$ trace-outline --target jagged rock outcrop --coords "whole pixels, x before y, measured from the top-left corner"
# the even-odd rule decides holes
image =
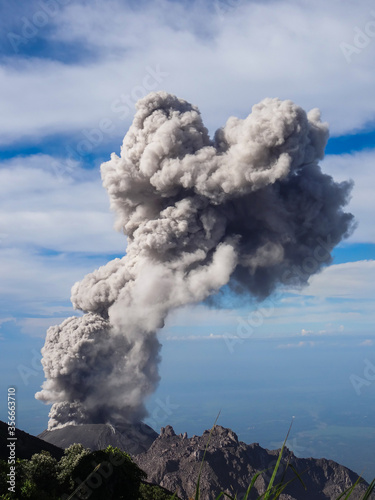
[[[152,428],[142,423],[124,425],[116,428],[109,424],[94,424],[70,425],[50,431],[46,430],[38,435],[39,438],[62,448],[66,448],[75,443],[82,444],[85,448],[89,448],[93,451],[107,448],[110,445],[121,449],[132,455],[144,452],[149,448],[158,435]]]
[[[253,493],[248,499],[254,499],[264,492],[269,481],[278,456],[279,450],[271,451],[264,449],[256,443],[248,445],[240,441],[234,432],[217,425],[212,434],[207,450],[201,476],[201,498],[205,500],[214,499],[222,491],[232,494],[238,493],[237,499],[241,500],[254,475],[259,471],[270,468],[257,479]],[[176,435],[172,427],[161,428],[161,433],[148,450],[133,457],[138,466],[146,472],[149,480],[177,493],[182,500],[186,500],[193,495],[201,464],[210,431],[205,431],[202,436],[195,436],[188,438],[186,434]],[[330,460],[309,458],[305,459],[297,458],[290,450],[284,449],[283,465],[276,479],[280,481],[288,460],[301,475],[306,486],[306,491],[298,479],[289,486],[281,496],[279,500],[322,500],[335,499],[347,488],[354,484],[358,477],[354,472]],[[364,484],[358,487],[350,500],[358,500],[368,486]],[[295,475],[290,468],[286,473],[286,478],[291,478]],[[371,499],[375,498],[372,494]]]

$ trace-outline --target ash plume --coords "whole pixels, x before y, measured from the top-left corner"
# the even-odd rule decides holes
[[[159,381],[158,369],[160,345],[157,336],[170,310],[183,305],[197,303],[212,297],[226,284],[238,293],[248,293],[259,299],[267,297],[278,284],[285,282],[292,266],[301,266],[306,258],[312,257],[319,239],[326,241],[329,251],[352,230],[353,216],[343,211],[351,190],[351,182],[338,183],[322,172],[318,162],[323,158],[329,127],[320,121],[319,109],[308,113],[290,101],[268,98],[255,105],[246,119],[230,118],[211,140],[196,106],[165,92],[155,92],[139,101],[133,123],[124,139],[120,157],[113,153],[110,160],[101,166],[102,179],[116,217],[116,228],[127,235],[127,251],[123,258],[114,260],[90,274],[72,287],[72,304],[85,313],[82,317],[68,318],[61,325],[49,328],[42,352],[46,380],[36,398],[52,404],[48,429],[83,423],[120,423],[139,421],[147,415],[144,403],[147,396],[154,391]],[[309,276],[305,273],[292,278],[295,285],[305,285]],[[318,272],[323,263],[318,263],[311,272]]]

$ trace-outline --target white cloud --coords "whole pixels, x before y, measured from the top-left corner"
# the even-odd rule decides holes
[[[228,325],[232,325],[239,312],[233,309],[218,309],[212,308],[202,305],[190,306],[182,307],[171,311],[166,321],[165,329],[180,327],[189,324],[190,328],[208,327],[215,325],[219,325],[223,326]]]
[[[301,331],[301,335],[304,336],[313,334],[315,332],[312,330],[308,330],[303,328]]]
[[[343,333],[345,329],[343,325],[339,325],[330,323],[326,323],[325,329],[321,329],[317,331],[311,330],[301,329],[301,335],[307,337],[329,335],[334,335]],[[317,315],[321,314],[321,310],[319,307],[315,310],[315,314]],[[331,316],[332,312],[336,319],[337,311],[333,312],[331,307]],[[343,308],[342,304],[340,308]]]
[[[313,347],[315,346],[315,342],[311,341],[300,341],[295,343],[281,344],[276,347],[279,349],[291,349],[309,347]]]
[[[126,238],[113,230],[113,217],[110,212],[107,195],[101,184],[99,170],[93,172],[81,169],[77,164],[71,172],[56,172],[51,166],[56,159],[45,155],[37,155],[27,157],[18,157],[0,163],[0,295],[4,311],[14,311],[14,315],[23,314],[41,315],[62,317],[72,315],[73,309],[69,305],[70,291],[73,284],[95,268],[107,262],[106,254],[125,254]],[[28,323],[25,318],[21,325],[32,335],[38,335],[42,332],[37,323],[43,320],[32,319]]]
[[[65,320],[67,316],[62,317],[42,318],[25,318],[19,319],[15,322],[20,328],[21,332],[30,336],[35,337],[40,337],[45,338],[46,330],[51,326],[57,325],[61,323]],[[72,311],[69,316],[73,316],[74,314]]]
[[[328,155],[324,160],[322,165],[325,172],[333,176],[336,181],[341,182],[349,179],[353,179],[355,184],[352,193],[352,198],[347,210],[352,212],[358,222],[358,226],[351,237],[348,240],[348,242],[366,242],[375,243],[375,226],[373,222],[373,215],[375,212],[375,199],[374,195],[375,185],[374,167],[375,163],[375,150],[359,152],[354,154],[336,155]]]
[[[172,341],[187,341],[208,340],[216,340],[227,339],[229,338],[225,335],[221,335],[213,334],[212,333],[208,335],[179,335],[171,336],[169,335],[164,337],[163,340]]]
[[[23,158],[17,158],[0,163],[0,247],[6,248],[19,247],[33,248],[38,247],[63,252],[110,253],[125,253],[126,238],[113,230],[113,217],[110,212],[107,194],[101,185],[100,174],[97,170],[93,172],[81,169],[77,166],[74,172],[75,178],[70,175],[57,176],[51,167],[55,160],[45,154]]]
[[[319,274],[312,276],[309,280],[309,285],[300,292],[301,294],[324,298],[366,299],[373,299],[375,296],[375,260],[365,260],[367,261],[348,262],[348,263],[333,265],[326,268]]]
[[[357,333],[371,330],[375,320],[374,293],[375,273],[373,261],[360,261],[327,268],[320,274],[313,277],[311,285],[306,288],[285,296],[278,294],[269,298],[265,303],[242,305],[236,309],[212,309],[202,305],[182,308],[171,313],[161,334],[162,338],[167,337],[186,337],[186,330],[196,332],[200,335],[206,335],[210,332],[230,338],[263,338],[288,336],[305,337],[348,333]],[[257,313],[264,308],[267,314],[263,314],[259,323]]]
[[[374,341],[371,339],[367,339],[365,340],[358,345],[363,346],[370,347],[374,345]]]
[[[179,339],[194,336],[207,336],[211,332],[225,338],[253,339],[260,338],[273,338],[290,336],[310,338],[326,335],[356,334],[371,331],[375,320],[374,298],[375,294],[375,261],[361,261],[329,266],[321,273],[311,278],[309,286],[286,296],[274,295],[264,303],[243,305],[236,309],[212,309],[202,305],[182,308],[171,313],[161,334],[161,338]],[[268,315],[262,315],[262,321],[256,326],[257,315],[252,315],[252,311],[261,310],[262,307],[266,309]]]
[[[10,248],[12,249],[0,249],[0,297],[4,310],[10,309],[22,314],[43,315],[59,315],[63,314],[72,315],[74,311],[66,305],[69,300],[72,285],[95,267],[107,261],[102,259],[79,258],[64,254],[47,256],[38,254],[26,249]]]
[[[84,45],[95,57],[82,64],[66,64],[46,59],[42,60],[19,59],[16,63],[5,62],[0,71],[2,82],[3,116],[7,116],[0,128],[3,143],[27,136],[40,137],[50,133],[76,130],[80,138],[83,127],[96,127],[103,117],[113,118],[112,103],[122,94],[136,95],[147,72],[146,67],[159,65],[169,75],[155,85],[192,101],[201,107],[207,123],[213,128],[220,127],[230,114],[246,114],[254,103],[267,96],[289,97],[306,108],[321,107],[335,134],[361,127],[374,118],[375,104],[372,98],[375,78],[372,63],[375,51],[375,40],[371,40],[360,54],[355,54],[349,65],[340,47],[341,42],[353,43],[355,26],[365,26],[371,19],[372,1],[364,0],[354,3],[348,0],[327,2],[320,0],[313,3],[283,0],[276,2],[240,2],[238,7],[223,14],[214,10],[214,5],[197,2],[184,7],[177,2],[157,1],[132,11],[130,7],[119,1],[67,5],[51,22],[52,40]],[[124,126],[130,121],[130,113]]]
[[[3,317],[5,318],[0,318],[0,327],[2,323],[5,323],[9,321],[11,321],[14,319],[11,317]]]

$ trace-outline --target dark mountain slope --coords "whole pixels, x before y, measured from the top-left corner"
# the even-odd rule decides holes
[[[62,448],[66,448],[75,443],[80,443],[86,448],[93,450],[105,449],[109,445],[120,448],[131,455],[139,454],[147,450],[158,435],[152,428],[142,423],[130,424],[115,428],[109,424],[88,424],[76,426],[71,425],[55,430],[43,432],[37,437]]]
[[[16,457],[20,459],[30,459],[33,454],[39,453],[43,450],[50,452],[53,457],[60,459],[63,454],[64,450],[57,446],[49,443],[16,428],[16,436],[17,440],[16,445]],[[9,455],[7,446],[8,442],[7,438],[9,437],[8,432],[8,425],[0,420],[0,459],[7,460]]]

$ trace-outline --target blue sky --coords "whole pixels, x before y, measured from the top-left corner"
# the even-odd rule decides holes
[[[251,346],[267,364],[266,350],[258,348],[255,339],[271,339],[278,355],[297,357],[301,351],[312,353],[326,344],[327,352],[333,353],[332,343],[345,350],[349,339],[361,360],[374,360],[375,290],[375,256],[374,199],[375,123],[374,74],[375,38],[371,30],[375,19],[372,2],[283,0],[266,2],[223,0],[189,2],[160,0],[155,2],[34,0],[14,3],[1,1],[0,75],[2,94],[0,133],[0,309],[1,388],[4,402],[7,385],[16,384],[19,390],[19,425],[30,432],[39,432],[46,427],[48,409],[32,398],[44,378],[37,359],[47,328],[74,314],[69,299],[71,285],[95,268],[126,251],[126,238],[114,231],[107,195],[101,185],[99,166],[114,151],[119,154],[121,142],[131,122],[136,100],[150,91],[164,89],[198,105],[211,134],[232,115],[247,116],[252,106],[265,97],[291,99],[306,109],[320,107],[323,120],[329,121],[331,134],[322,168],[339,181],[351,178],[355,183],[349,208],[359,222],[356,231],[334,251],[333,264],[311,280],[305,290],[281,290],[271,299],[270,312],[253,331],[241,329],[252,311],[259,312],[260,305],[232,301],[228,309],[217,310],[200,305],[173,312],[161,334],[165,367],[159,391],[150,402],[151,408],[159,396],[178,397],[179,388],[171,383],[176,366],[170,368],[172,359],[184,345],[184,354],[180,362],[182,388],[189,388],[189,370],[203,360],[195,353],[203,347],[208,360],[213,351],[218,362],[241,367],[251,387],[253,380],[240,353]],[[222,403],[219,383],[209,385],[218,402],[212,406],[212,418]],[[172,412],[168,419],[183,427],[182,417]],[[333,354],[323,362],[338,366],[339,360]],[[211,423],[205,419],[194,431],[200,432]],[[1,405],[0,419],[6,420],[5,405]],[[235,427],[235,417],[224,422]],[[275,377],[270,362],[269,377]]]

